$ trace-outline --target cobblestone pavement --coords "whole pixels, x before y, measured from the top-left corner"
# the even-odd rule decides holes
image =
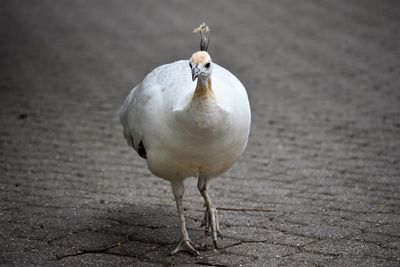
[[[93,266],[187,266],[191,265],[222,266],[400,266],[400,5],[398,1],[168,1],[18,1],[1,1],[0,26],[0,263],[4,265]],[[151,175],[142,160],[124,142],[117,116],[119,107],[129,90],[155,66],[188,57],[198,48],[198,38],[190,30],[204,20],[212,27],[210,52],[214,60],[237,75],[247,87],[252,106],[253,120],[249,145],[240,162],[231,170],[215,181],[211,188],[211,194],[220,211],[221,227],[225,236],[218,251],[214,250],[199,225],[203,210],[202,199],[196,188],[194,179],[187,179],[185,201],[188,230],[193,240],[208,245],[198,258],[184,253],[168,256],[178,240],[178,225],[175,206],[169,183]]]

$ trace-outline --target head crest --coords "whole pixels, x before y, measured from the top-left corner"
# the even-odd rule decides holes
[[[208,26],[203,22],[200,26],[194,29],[193,32],[194,33],[200,32],[200,51],[207,51],[209,43],[209,34],[210,30]]]

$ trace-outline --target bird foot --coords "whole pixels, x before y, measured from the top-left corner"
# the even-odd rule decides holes
[[[212,207],[206,207],[206,209],[204,217],[202,222],[201,227],[205,226],[205,234],[208,236],[210,232],[210,228],[211,230],[211,235],[215,248],[219,248],[217,246],[217,237],[223,238],[222,234],[220,230],[219,223],[218,214],[216,208]]]
[[[179,243],[175,249],[171,252],[171,255],[173,255],[177,253],[177,252],[184,251],[191,253],[191,254],[197,256],[201,254],[193,247],[197,247],[197,248],[201,247],[201,246],[193,242],[189,239],[187,240],[181,239]]]

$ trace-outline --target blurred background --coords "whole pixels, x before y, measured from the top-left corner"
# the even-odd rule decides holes
[[[400,5],[398,1],[154,1],[18,1],[0,2],[0,239],[0,263],[7,265],[128,265],[168,266],[187,264],[224,266],[251,265],[383,265],[392,266],[400,264],[400,179],[400,89]],[[169,184],[151,175],[144,161],[126,145],[118,119],[118,110],[129,91],[157,66],[189,57],[199,49],[199,37],[191,31],[203,21],[211,27],[210,53],[214,61],[236,75],[246,87],[252,107],[252,128],[248,147],[240,162],[212,185],[211,192],[220,211],[221,227],[226,236],[218,253],[208,248],[199,259],[183,254],[166,256],[178,240],[177,216]],[[185,199],[189,233],[194,241],[203,241],[203,232],[198,227],[202,214],[202,202],[193,179],[188,179]]]

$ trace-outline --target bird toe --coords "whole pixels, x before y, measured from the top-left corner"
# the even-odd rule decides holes
[[[222,239],[223,239],[222,233],[219,226],[219,221],[217,212],[216,208],[212,207],[206,209],[203,221],[202,222],[201,227],[205,226],[205,233],[206,237],[211,235],[215,248],[217,248],[217,239],[218,237]]]
[[[171,255],[173,255],[181,251],[185,251],[195,256],[199,256],[201,254],[193,247],[199,247],[201,246],[195,243],[190,240],[183,240],[181,239],[177,246],[171,253]]]

